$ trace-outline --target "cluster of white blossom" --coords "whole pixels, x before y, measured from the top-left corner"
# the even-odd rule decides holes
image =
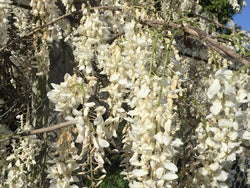
[[[95,144],[95,137],[92,137],[93,141],[87,140],[99,149],[102,147],[108,147],[109,143],[105,144],[105,140],[100,140],[106,137],[110,139],[112,136],[116,136],[116,130],[119,123],[125,118],[128,124],[128,135],[124,140],[126,151],[134,153],[131,159],[129,155],[124,159],[129,161],[129,166],[136,166],[135,171],[130,171],[124,172],[131,181],[131,186],[136,186],[141,180],[141,186],[153,184],[160,186],[177,178],[176,172],[178,168],[171,162],[175,151],[174,146],[178,147],[182,144],[178,138],[175,142],[171,142],[172,138],[171,132],[172,130],[171,125],[173,102],[172,98],[176,98],[178,76],[173,79],[170,77],[161,84],[162,78],[157,76],[148,77],[147,65],[150,60],[152,48],[152,43],[151,36],[147,33],[143,33],[135,34],[134,29],[140,30],[141,26],[135,26],[135,21],[128,22],[122,26],[123,20],[120,12],[105,11],[101,16],[98,10],[94,13],[87,15],[80,20],[85,23],[80,25],[77,31],[81,36],[74,39],[76,48],[74,52],[75,56],[79,63],[79,70],[83,72],[91,87],[93,88],[97,82],[95,75],[96,69],[102,69],[101,74],[108,74],[110,84],[100,91],[107,91],[111,97],[105,101],[111,107],[109,119],[103,120],[101,115],[105,113],[104,106],[96,108],[97,116],[93,123],[97,126],[96,130],[99,146]],[[76,123],[79,133],[83,131],[82,139],[85,146],[87,135],[85,131],[91,132],[91,125],[83,120],[86,115],[74,109],[73,114],[80,114],[77,119]],[[111,45],[106,42],[112,37],[111,32],[116,33],[124,32],[124,37],[113,43]],[[128,112],[129,117],[126,117],[126,110],[121,105],[126,102],[133,110]],[[143,159],[137,164],[135,164],[139,154]],[[161,85],[163,86],[161,100],[159,94]],[[83,103],[84,108],[88,110],[89,103]],[[94,69],[93,61],[96,61],[97,67]],[[150,175],[150,170],[154,175],[154,180]],[[98,117],[98,109],[102,111]],[[150,114],[154,108],[156,113]],[[120,19],[113,20],[120,15]],[[128,150],[131,144],[133,147]],[[151,165],[148,169],[147,165]],[[129,97],[125,98],[126,94]],[[158,150],[163,152],[157,152]]]
[[[0,154],[1,158],[0,163],[0,169],[1,173],[0,178],[0,185],[3,185],[5,181],[5,179],[4,175],[7,174],[8,168],[8,161],[4,160],[7,158],[8,154],[7,144],[8,145],[9,145],[9,141],[4,141],[6,142],[1,142],[0,147]],[[13,133],[12,131],[8,129],[6,125],[2,124],[0,124],[0,131],[1,139],[3,135],[9,135]]]
[[[229,187],[233,183],[235,172],[231,168],[238,154],[241,160],[250,160],[246,150],[241,144],[250,141],[250,106],[249,71],[235,72],[225,69],[219,69],[212,64],[215,58],[224,67],[228,67],[228,60],[211,53],[205,45],[197,39],[190,37],[185,38],[181,30],[163,32],[164,28],[152,29],[137,20],[169,18],[186,25],[191,21],[200,23],[196,26],[208,33],[210,27],[208,21],[202,18],[182,19],[182,13],[188,9],[196,14],[200,14],[201,8],[196,0],[188,1],[161,1],[162,15],[152,13],[154,8],[151,1],[139,1],[135,4],[123,1],[114,1],[104,0],[99,3],[105,5],[113,4],[121,10],[105,7],[89,9],[88,4],[82,4],[82,16],[78,27],[72,29],[72,34],[61,31],[68,26],[68,22],[56,22],[38,33],[33,44],[35,49],[35,64],[38,68],[36,75],[38,79],[33,84],[32,90],[35,95],[39,95],[38,87],[42,76],[48,79],[49,63],[49,43],[67,36],[67,40],[72,43],[74,58],[78,64],[73,75],[66,74],[62,83],[58,84],[52,84],[53,89],[47,93],[48,98],[55,104],[55,110],[61,113],[65,120],[71,121],[76,128],[71,127],[57,132],[57,141],[49,143],[52,152],[48,154],[47,165],[47,176],[51,187],[78,187],[80,179],[78,175],[82,174],[90,180],[92,186],[98,186],[106,175],[105,162],[111,163],[106,155],[107,152],[116,153],[117,149],[109,149],[117,146],[113,139],[118,136],[117,131],[122,132],[123,136],[120,140],[122,147],[117,147],[123,154],[122,165],[125,169],[122,173],[129,182],[129,187],[136,188],[175,187],[179,184],[178,180],[183,178],[181,171],[191,164],[184,164],[186,156],[182,156],[183,167],[177,163],[179,155],[185,154],[187,144],[183,138],[185,128],[181,127],[180,108],[186,107],[185,112],[190,111],[190,118],[196,117],[195,122],[201,122],[190,126],[193,131],[186,131],[195,143],[192,152],[196,154],[194,161],[197,167],[190,170],[193,178],[191,182],[193,187]],[[39,182],[40,176],[35,181],[31,181],[34,175],[31,170],[36,163],[35,158],[41,149],[41,144],[35,136],[21,137],[19,142],[12,142],[13,153],[7,156],[8,165],[0,160],[1,169],[7,177],[6,181],[1,175],[0,182],[11,187],[33,187]],[[59,10],[54,1],[41,0],[31,0],[32,14],[39,17],[33,28],[38,28],[56,19],[59,15]],[[190,106],[183,104],[182,98],[191,97],[185,101],[194,99],[204,106],[211,105],[203,112],[196,113]],[[26,20],[20,21],[26,15],[19,12],[17,18],[16,26],[21,30],[27,27]],[[75,10],[73,1],[63,0],[67,13]],[[30,130],[31,126],[28,121],[25,125],[21,125],[22,130]],[[229,0],[235,10],[239,7],[238,2]],[[0,24],[7,23],[6,16],[9,11],[4,11],[3,20]],[[184,44],[188,38],[193,43],[189,48]],[[3,27],[0,32],[7,36],[7,28]],[[241,171],[247,171],[250,178],[250,172],[243,164]],[[104,174],[100,178],[95,178],[100,171]],[[2,38],[0,42],[7,43]],[[3,4],[5,8],[9,3]]]
[[[166,12],[166,13],[171,15],[174,20],[177,20],[181,18],[180,13],[189,11],[196,14],[200,14],[202,8],[198,3],[196,0],[190,0],[192,1],[186,0],[182,1],[182,0],[173,1],[163,0],[161,1],[162,5],[162,11]]]
[[[32,0],[30,1],[30,5],[32,8],[32,14],[35,16],[39,16],[40,20],[39,22],[33,23],[33,28],[38,28],[53,21],[57,18],[58,18],[60,12],[56,4],[56,0],[49,1],[47,0],[41,0],[43,1],[37,0]],[[64,33],[68,34],[68,30],[69,22],[65,21],[59,21],[52,24],[54,25],[49,25],[47,29],[43,32],[43,39],[47,40],[49,42],[53,42],[51,41],[56,40],[61,39],[64,34]]]
[[[141,30],[141,25],[132,21],[125,23],[124,18],[119,11],[113,12],[108,10],[101,12],[98,10],[90,14],[84,8],[81,23],[76,32],[81,36],[73,38],[75,48],[74,53],[75,57],[78,62],[79,71],[83,73],[88,83],[84,86],[89,93],[84,96],[84,101],[78,102],[76,106],[83,103],[84,112],[67,107],[64,111],[69,108],[73,115],[69,115],[66,119],[70,120],[76,123],[78,131],[77,142],[84,143],[82,148],[86,149],[89,144],[93,144],[99,157],[97,161],[103,167],[103,160],[104,154],[102,149],[109,146],[108,140],[115,136],[119,124],[124,118],[127,122],[126,128],[127,134],[123,140],[125,155],[124,163],[127,168],[123,173],[130,182],[130,187],[154,187],[166,185],[171,186],[171,182],[179,177],[176,174],[178,170],[173,161],[177,149],[182,143],[180,139],[173,136],[177,128],[172,123],[173,115],[173,98],[178,99],[178,94],[181,89],[178,76],[163,78],[160,75],[148,76],[148,66],[152,53],[152,36],[146,32],[140,32],[136,33],[135,30]],[[98,106],[93,102],[87,102],[96,91],[96,85],[101,83],[98,79],[97,70],[101,70],[101,75],[107,75],[109,78],[109,84],[99,90],[108,92],[110,97],[104,101],[111,107],[110,111],[110,115],[107,119],[103,119],[103,115],[107,109],[103,106]],[[208,157],[206,151],[208,146],[202,147],[202,139],[206,138],[206,134],[198,134],[197,149],[200,155],[199,159],[204,166],[198,170],[205,176],[205,170],[205,166],[202,156]],[[214,163],[218,164],[214,171],[209,174],[216,177],[211,185],[216,185],[217,181],[222,181],[226,172],[225,167],[220,166],[223,160],[219,160]],[[89,108],[95,108],[96,116],[93,123],[96,127],[96,131],[89,119]],[[124,32],[118,40],[110,44],[108,43],[116,34]],[[236,141],[235,147],[232,147],[229,153],[233,151],[241,151],[238,146],[241,143]],[[126,102],[132,110],[127,112],[121,105]],[[62,103],[54,96],[52,100],[57,106]],[[169,64],[169,68],[176,68],[176,60],[172,59],[173,63]],[[175,59],[181,60],[177,50],[175,50]],[[207,176],[203,179],[205,186],[207,179],[211,180],[212,177]],[[228,156],[231,160],[235,160],[235,154],[231,154]],[[68,89],[55,89],[63,93]],[[203,130],[203,127],[197,127],[196,131]],[[211,154],[215,150],[209,145]],[[137,10],[136,14],[140,17],[141,15]],[[213,147],[221,148],[219,144]],[[161,65],[159,70],[165,69]],[[224,123],[221,119],[219,124]],[[209,125],[214,129],[214,125]],[[70,99],[75,98],[72,95]],[[59,92],[56,96],[60,96]],[[201,55],[206,56],[206,53]]]
[[[47,178],[50,179],[50,188],[59,187],[65,188],[69,187],[74,188],[79,187],[73,182],[78,182],[79,180],[74,171],[78,169],[81,166],[76,162],[78,158],[77,152],[78,150],[76,147],[73,138],[73,136],[69,131],[63,130],[58,134],[58,137],[57,142],[51,143],[52,148],[56,151],[50,155],[51,160],[48,160],[47,163],[51,164],[48,168],[48,174]]]
[[[10,15],[10,11],[11,5],[10,7],[11,1],[5,0],[1,0],[0,3],[0,13],[1,11],[0,18],[0,39],[1,47],[3,47],[7,42],[9,38],[8,35],[8,26],[9,20],[6,18]]]
[[[142,32],[137,34],[133,31],[136,29],[140,30],[140,25],[135,26],[135,22],[133,20],[124,24],[124,38],[117,44],[113,43],[109,48],[111,51],[111,57],[102,65],[104,71],[108,73],[113,88],[119,88],[118,92],[123,91],[127,93],[129,91],[129,96],[125,102],[129,105],[132,110],[128,111],[126,119],[127,123],[127,134],[123,140],[125,152],[124,156],[125,166],[130,166],[123,173],[130,182],[130,187],[147,187],[162,186],[168,184],[179,176],[176,175],[177,168],[172,161],[174,151],[173,147],[174,143],[179,146],[182,143],[172,142],[172,138],[171,131],[175,128],[172,128],[172,113],[173,103],[172,98],[177,97],[174,93],[178,82],[178,77],[166,79],[162,82],[162,78],[157,76],[148,77],[147,65],[150,60],[152,52],[152,40],[150,34],[146,32]],[[118,93],[114,97],[116,100]],[[161,92],[161,85],[163,88]]]
[[[240,8],[239,1],[235,0],[229,0],[229,5],[230,3],[234,10],[235,10],[239,12],[240,10]],[[242,2],[244,7],[245,5],[246,7],[246,2],[245,1]]]
[[[54,89],[47,95],[56,105],[56,110],[61,111],[67,115],[65,118],[75,123],[77,128],[78,135],[76,141],[77,142],[82,144],[82,151],[80,157],[84,155],[91,148],[95,160],[98,164],[95,170],[100,169],[105,172],[103,168],[104,160],[103,161],[104,153],[103,148],[109,147],[109,142],[106,140],[112,138],[112,136],[116,136],[116,130],[118,123],[123,119],[116,116],[110,117],[104,121],[103,116],[107,109],[103,106],[98,105],[98,101],[92,100],[93,96],[95,95],[98,79],[96,74],[97,68],[94,68],[93,60],[94,60],[96,52],[95,48],[99,49],[102,42],[106,42],[110,38],[107,24],[101,21],[100,18],[105,19],[105,16],[101,17],[97,11],[81,19],[82,24],[78,27],[77,32],[80,36],[73,39],[73,45],[75,46],[74,55],[79,64],[78,65],[79,69],[84,75],[86,80],[88,80],[88,84],[83,84],[83,79],[75,76],[70,77],[68,74],[65,78],[65,82],[58,85],[53,84]],[[86,161],[86,165],[93,165],[88,161],[93,156],[89,156]],[[113,106],[113,101],[108,101],[109,105]],[[79,110],[77,109],[80,104],[83,108]],[[111,113],[115,113],[115,108],[114,106]],[[87,15],[86,9],[82,12]],[[121,101],[117,100],[119,103],[121,106]]]
[[[62,0],[63,5],[66,7],[66,12],[72,12],[76,10],[74,3],[74,1],[72,0]]]
[[[11,145],[13,153],[9,154],[8,155],[6,159],[8,163],[8,165],[5,174],[2,170],[1,178],[7,177],[4,182],[2,186],[15,187],[35,187],[40,183],[41,177],[36,175],[40,175],[40,172],[34,170],[34,168],[36,164],[36,156],[39,155],[40,150],[41,152],[42,141],[35,135],[32,136],[24,137],[19,139],[19,142],[15,141],[17,140],[12,140]],[[23,119],[23,115],[21,115],[21,126],[18,131],[27,131],[31,130],[32,127],[28,120],[24,125]],[[36,178],[33,176],[37,176]]]
[[[233,177],[233,173],[231,170],[232,162],[236,160],[236,154],[243,158],[248,157],[243,155],[244,149],[240,144],[245,140],[249,140],[249,115],[250,111],[249,108],[250,96],[249,85],[250,77],[245,75],[237,74],[234,76],[232,70],[220,69],[211,78],[210,83],[212,83],[208,89],[207,92],[208,99],[212,101],[212,105],[210,108],[210,113],[206,118],[208,122],[206,124],[202,123],[196,128],[197,144],[198,142],[196,149],[198,154],[197,158],[201,167],[197,170],[202,176],[196,176],[194,182],[201,186],[229,187],[230,183],[234,181]]]
[[[65,114],[71,114],[73,109],[76,109],[80,104],[84,104],[83,103],[85,93],[85,89],[83,83],[83,79],[75,75],[71,76],[67,73],[64,77],[65,82],[64,80],[60,85],[54,84],[52,83],[53,90],[52,90],[48,93],[48,97],[54,104],[55,102],[55,110],[61,112]]]
[[[32,28],[29,28],[29,22],[28,17],[29,19],[28,15],[29,17],[29,11],[25,9],[17,7],[18,8],[14,8],[13,11],[12,11],[15,16],[14,17],[15,20],[14,25],[18,30],[20,33],[20,37],[21,37],[28,33],[29,30],[27,30]]]

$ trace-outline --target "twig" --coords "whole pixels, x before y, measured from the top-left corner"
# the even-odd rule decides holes
[[[82,12],[83,10],[81,9],[79,10],[64,14],[65,15],[60,16],[57,18],[45,24],[33,29],[32,31],[25,35],[21,37],[11,41],[10,44],[7,45],[1,48],[0,47],[0,52],[1,52],[5,49],[10,45],[15,43],[21,39],[26,37],[30,37],[31,36],[37,32],[59,21],[60,20],[73,15],[76,14],[78,14]],[[117,11],[121,11],[122,9],[118,7],[110,6],[98,6],[96,7],[91,7],[90,9],[92,10],[97,9],[101,9]]]
[[[117,38],[125,34],[125,32],[121,32],[119,33],[118,33],[112,37],[112,38],[107,41],[109,43],[107,44],[112,44]]]
[[[64,14],[65,15],[60,16],[57,18],[49,22],[34,29],[34,30],[27,34],[22,37],[28,37],[41,30],[49,26],[50,25],[51,25],[62,19],[63,19],[74,14],[77,14],[82,12],[82,10],[78,10],[73,12],[72,12]]]
[[[248,59],[244,58],[243,57],[232,50],[221,44],[215,40],[213,39],[203,31],[198,29],[191,26],[186,26],[184,27],[183,28],[184,32],[185,32],[191,35],[199,38],[205,42],[206,42],[209,47],[221,54],[227,55],[237,60],[243,64],[245,65],[249,65],[250,63],[250,62]],[[157,27],[165,25],[167,27],[169,27],[174,29],[178,29],[182,26],[172,22],[166,22],[157,20],[153,21],[145,20],[147,21],[139,21],[143,24],[149,25],[149,26],[153,27]]]
[[[21,37],[11,41],[10,44],[7,45],[1,48],[0,51],[1,52],[5,49],[10,45],[15,43],[20,40],[26,37],[30,37],[31,36],[37,32],[59,21],[60,20],[72,15],[81,13],[82,11],[83,10],[78,10],[73,12],[72,12],[64,14],[65,15],[60,16],[57,18],[45,24],[33,29],[32,31],[27,34],[23,36],[21,36]]]
[[[28,131],[22,132],[17,134],[18,137],[23,136],[27,136],[34,135],[42,133],[49,132],[59,129],[75,124],[70,121],[66,121],[68,122],[65,122],[51,126],[39,129],[36,129]],[[13,138],[15,138],[14,136]]]
[[[75,124],[70,121],[66,121],[68,122],[65,122],[51,126],[39,129],[36,129],[28,131],[21,132],[13,135],[11,135],[4,139],[1,139],[0,142],[7,141],[5,140],[12,139],[18,139],[25,136],[29,136],[43,133],[48,132],[49,132],[59,129],[69,126],[73,125]]]

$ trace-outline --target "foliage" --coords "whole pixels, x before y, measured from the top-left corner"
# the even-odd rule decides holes
[[[213,1],[207,0],[201,0],[201,2],[200,3],[204,10],[208,12],[212,15],[216,16],[218,18],[218,22],[222,24],[226,24],[228,21],[233,19],[233,16],[241,11],[244,5],[244,1],[242,0],[234,1],[232,5],[229,0],[211,0]]]
[[[233,5],[230,0],[201,0],[200,3],[200,4],[203,8],[204,11],[208,12],[211,16],[215,16],[217,18],[218,22],[222,24],[226,24],[230,21],[233,20],[233,16],[241,12],[242,8],[245,6],[245,2],[242,0],[233,1]],[[230,30],[221,28],[218,28],[219,33],[220,32],[224,30],[224,32],[229,33],[230,33]],[[240,27],[241,26],[236,26],[236,29],[241,30]]]

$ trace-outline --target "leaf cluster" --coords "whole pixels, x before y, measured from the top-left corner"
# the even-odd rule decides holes
[[[229,2],[228,0],[201,0],[200,3],[201,7],[202,5],[203,10],[207,12],[212,16],[212,15],[217,17],[219,23],[223,24],[227,24],[228,21],[233,19],[233,16],[240,12],[242,10],[243,6],[243,0],[238,0],[239,8],[239,10],[235,10]],[[218,28],[218,31],[221,32],[224,30],[222,28]],[[238,27],[239,30],[240,28],[240,26],[236,26]],[[225,32],[229,32],[227,29]]]

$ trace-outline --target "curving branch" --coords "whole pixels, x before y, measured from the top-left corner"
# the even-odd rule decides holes
[[[184,32],[185,32],[193,36],[197,37],[201,40],[205,42],[206,42],[207,46],[211,48],[216,51],[222,55],[227,55],[231,57],[236,60],[245,65],[250,65],[250,61],[248,59],[244,58],[239,54],[225,46],[220,43],[211,37],[203,31],[199,29],[195,28],[191,26],[184,26],[184,27],[178,24],[171,22],[167,22],[156,20],[153,21],[149,20],[142,21],[140,20],[141,23],[144,24],[148,25],[152,27],[160,27],[164,26],[167,28],[178,29],[182,27],[183,27]]]

